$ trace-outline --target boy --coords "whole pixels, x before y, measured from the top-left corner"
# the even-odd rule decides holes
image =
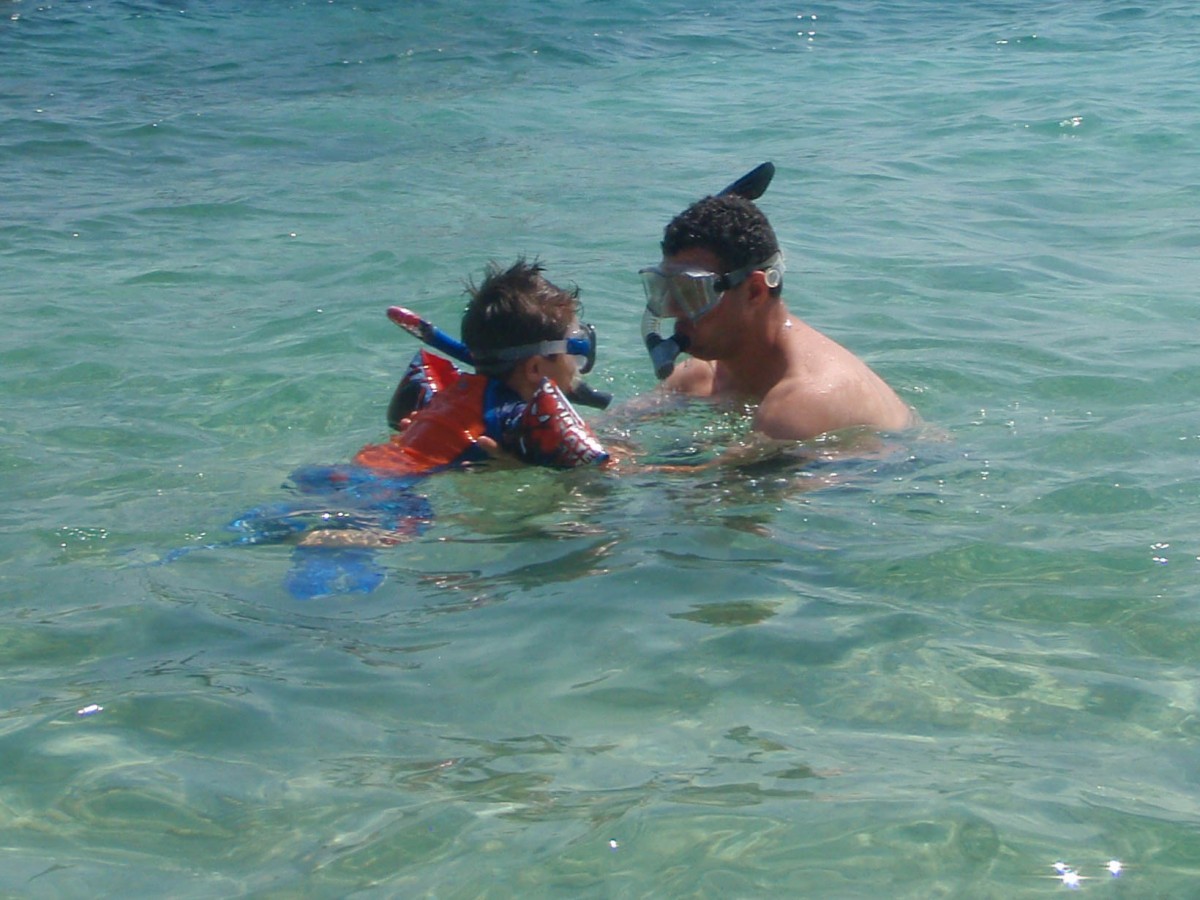
[[[393,476],[420,475],[471,462],[485,461],[498,449],[527,463],[566,468],[606,461],[609,456],[564,396],[595,361],[595,330],[578,322],[578,293],[562,290],[543,277],[541,265],[520,259],[505,271],[491,263],[480,286],[469,286],[470,301],[462,321],[462,338],[473,359],[477,374],[462,373],[442,358],[421,350],[404,377],[388,415],[394,420],[409,418],[405,428],[386,443],[364,447],[354,459],[355,464]]]
[[[463,373],[443,357],[420,350],[397,390],[388,416],[404,427],[386,443],[362,447],[350,466],[304,467],[291,475],[296,490],[322,499],[256,510],[231,525],[245,543],[294,539],[297,544],[285,583],[292,596],[303,599],[335,594],[372,592],[385,576],[371,549],[388,546],[423,533],[434,515],[426,499],[411,491],[415,479],[474,461],[486,461],[499,451],[531,464],[565,468],[607,461],[609,455],[563,395],[594,363],[595,331],[579,322],[577,293],[564,291],[541,276],[541,265],[520,259],[506,271],[490,264],[482,285],[469,287],[470,301],[462,322],[462,335],[478,374]]]
[[[520,259],[506,271],[490,264],[482,285],[469,288],[471,299],[462,322],[462,335],[478,374],[462,373],[447,360],[421,350],[407,372],[388,413],[395,423],[408,416],[404,430],[386,443],[363,447],[350,466],[303,466],[291,474],[292,488],[307,499],[256,507],[225,527],[239,536],[235,544],[295,543],[291,564],[284,583],[297,599],[373,591],[386,577],[373,554],[374,548],[389,546],[423,533],[434,516],[427,500],[410,489],[421,476],[469,462],[487,460],[499,451],[528,463],[565,468],[607,461],[608,455],[564,395],[595,362],[595,330],[578,322],[579,305],[576,293],[562,290],[541,276],[542,266]],[[173,560],[186,551],[169,554]]]

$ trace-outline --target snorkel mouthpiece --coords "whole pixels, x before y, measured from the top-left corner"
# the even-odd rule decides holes
[[[675,366],[675,359],[687,349],[688,340],[685,336],[677,335],[665,339],[656,333],[651,333],[646,336],[646,345],[649,352],[656,376],[660,380],[665,379],[671,375]]]
[[[676,358],[688,348],[689,340],[685,335],[673,334],[665,339],[658,332],[661,320],[647,308],[642,317],[642,332],[645,345],[649,353],[656,377],[660,380],[667,378],[673,371]]]

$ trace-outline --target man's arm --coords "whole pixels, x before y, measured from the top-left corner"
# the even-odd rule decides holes
[[[715,374],[713,363],[693,358],[688,358],[676,366],[671,375],[661,383],[665,390],[696,396],[711,396],[714,390]]]

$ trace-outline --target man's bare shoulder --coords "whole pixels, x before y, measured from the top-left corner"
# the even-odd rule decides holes
[[[770,390],[760,403],[754,419],[754,430],[767,437],[782,440],[807,440],[848,425],[845,407],[846,398],[831,390],[818,390],[801,379],[785,379]]]
[[[783,379],[763,398],[755,417],[755,430],[771,438],[787,440],[807,440],[823,434],[859,427],[880,431],[898,431],[911,424],[911,409],[881,380],[867,369],[864,377],[849,377],[844,380],[818,384],[802,378]]]
[[[661,385],[667,390],[697,396],[709,396],[714,393],[715,371],[713,363],[695,358],[688,358],[676,366],[671,375]]]

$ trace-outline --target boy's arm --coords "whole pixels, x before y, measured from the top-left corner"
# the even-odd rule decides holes
[[[514,448],[519,458],[528,463],[559,468],[571,468],[608,461],[609,455],[586,423],[551,379],[545,377],[525,406],[514,434]]]

